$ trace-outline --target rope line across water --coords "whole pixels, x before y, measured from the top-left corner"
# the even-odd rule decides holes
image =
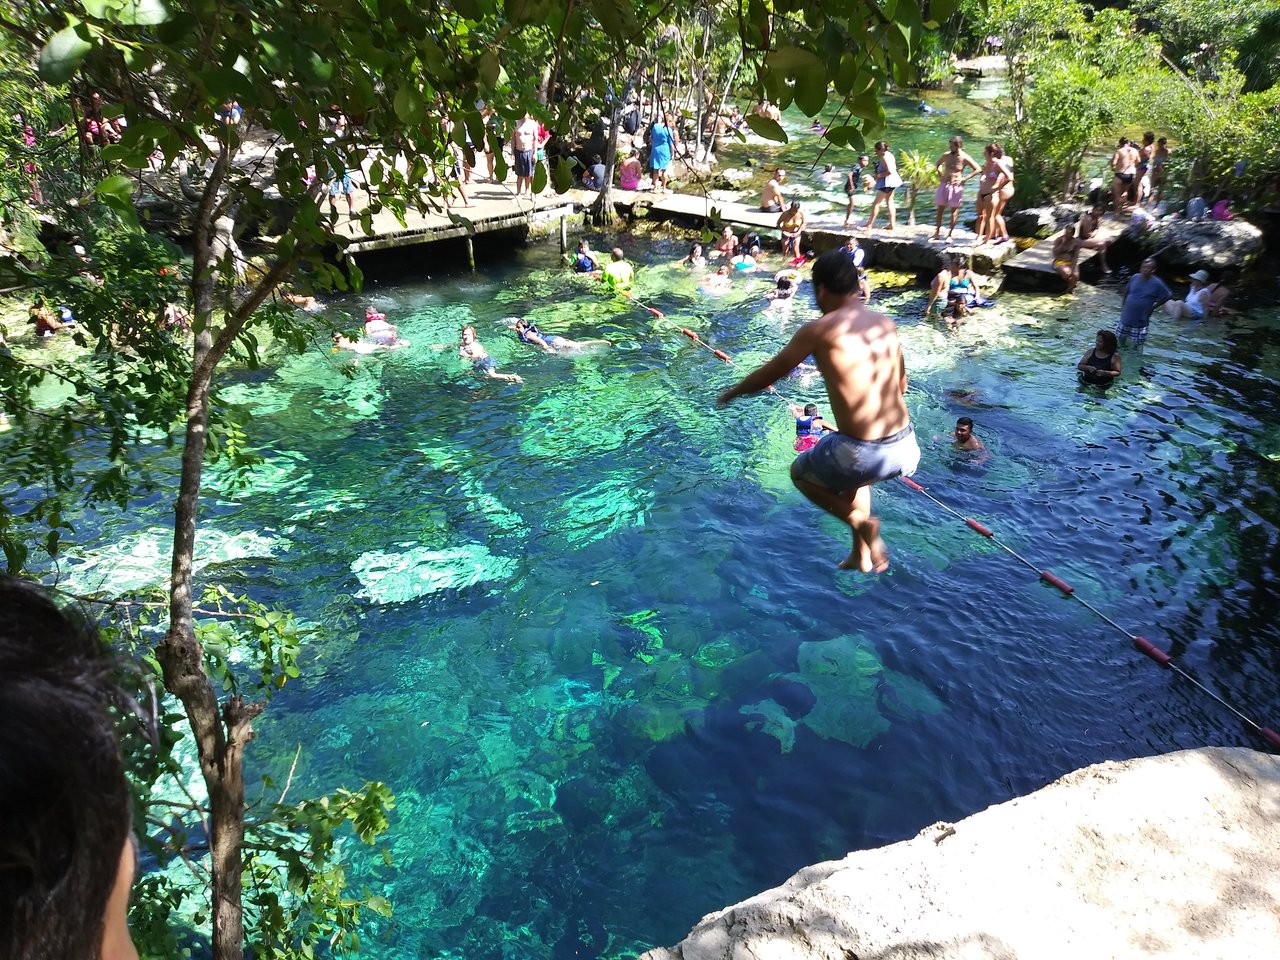
[[[1280,733],[1253,720],[1176,663],[1171,656],[1140,635],[1132,633],[1078,594],[1072,586],[1048,570],[1039,568],[996,537],[992,531],[974,519],[965,516],[931,494],[917,481],[904,476],[899,478],[910,488],[923,495],[943,510],[961,520],[965,525],[997,546],[1038,574],[1040,579],[1054,587],[1066,596],[1079,602],[1087,609],[1128,638],[1138,650],[1154,662],[1173,671],[1232,713],[1275,748],[1280,749]]]

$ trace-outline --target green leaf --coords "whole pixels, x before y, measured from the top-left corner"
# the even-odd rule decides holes
[[[46,82],[53,84],[61,84],[70,80],[92,47],[91,43],[80,35],[78,26],[72,25],[64,28],[53,35],[41,51],[39,57],[39,73]]]
[[[561,157],[557,159],[553,174],[553,182],[558,193],[564,193],[573,186],[573,172],[574,164],[569,158]]]
[[[790,74],[803,70],[823,69],[822,61],[811,51],[803,48],[788,45],[780,47],[768,53],[765,58],[765,62],[768,68]]]
[[[497,86],[500,70],[500,64],[496,51],[489,47],[479,57],[477,63],[477,71],[482,82],[489,90]]]
[[[851,125],[841,125],[827,130],[825,136],[833,144],[837,146],[850,147],[861,151],[865,146],[865,141],[859,128]]]
[[[412,124],[422,111],[422,102],[415,89],[407,85],[402,85],[397,90],[393,102],[393,107],[397,117],[403,122]]]
[[[794,91],[795,102],[807,116],[814,116],[820,112],[825,105],[827,97],[827,79],[826,70],[820,65],[808,68],[797,73]]]
[[[165,23],[170,18],[170,13],[161,0],[123,0],[116,13],[116,18],[121,24],[147,26]]]
[[[541,194],[545,190],[548,180],[548,176],[546,166],[543,161],[538,161],[535,167],[534,174],[532,180],[532,190],[535,195]]]
[[[757,135],[771,141],[782,143],[789,143],[787,134],[778,123],[768,118],[751,114],[746,117],[747,126]]]

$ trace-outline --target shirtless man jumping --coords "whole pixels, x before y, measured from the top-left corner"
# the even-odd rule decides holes
[[[902,475],[911,475],[918,465],[920,453],[903,396],[909,383],[894,320],[869,310],[857,297],[858,273],[842,250],[833,250],[818,257],[811,272],[816,301],[824,316],[801,326],[787,345],[772,359],[717,397],[723,405],[740,396],[758,392],[785,377],[812,353],[824,379],[838,432],[827,433],[814,448],[799,455],[790,467],[794,485],[813,503],[850,526],[854,546],[840,568],[879,573],[889,568],[888,552],[879,534],[880,521],[871,512],[871,484]]]
[[[935,202],[937,209],[935,231],[930,240],[938,241],[945,209],[951,211],[948,241],[953,237],[963,196],[964,170],[969,166],[976,172],[980,170],[979,164],[963,150],[963,139],[959,136],[953,136],[950,141],[948,152],[941,155],[936,166],[940,182],[935,194]]]

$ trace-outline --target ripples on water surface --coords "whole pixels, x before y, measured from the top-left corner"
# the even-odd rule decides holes
[[[876,580],[833,570],[848,548],[842,529],[799,498],[786,479],[794,424],[777,399],[752,397],[719,412],[713,395],[737,373],[677,333],[686,324],[744,362],[765,358],[811,310],[807,282],[789,318],[759,311],[766,279],[743,280],[725,298],[704,298],[684,272],[662,264],[683,252],[678,241],[635,241],[643,294],[674,321],[665,325],[556,268],[554,250],[532,247],[481,277],[373,286],[367,293],[415,345],[363,360],[349,381],[328,351],[288,359],[269,371],[235,375],[223,398],[250,406],[266,463],[236,494],[213,469],[202,546],[209,572],[330,628],[305,672],[263,716],[250,763],[281,781],[302,742],[295,793],[383,778],[398,792],[391,866],[359,877],[394,900],[397,919],[369,939],[370,956],[495,958],[616,956],[677,939],[704,913],[781,881],[802,865],[911,835],[930,821],[957,819],[1094,761],[1251,739],[1226,713],[1135,653],[1123,639],[902,484],[876,491],[895,565]],[[1078,302],[1008,295],[957,333],[917,320],[924,294],[905,290],[880,304],[898,314],[913,384],[908,400],[926,453],[919,477],[937,496],[983,522],[1265,722],[1275,717],[1277,413],[1275,311],[1189,328],[1158,319],[1144,358],[1125,356],[1126,376],[1109,394],[1076,385],[1072,370],[1097,327],[1112,325],[1117,295],[1085,287]],[[112,547],[72,567],[77,581],[143,582],[163,573],[167,517],[160,499],[106,529]],[[564,358],[518,345],[502,319],[522,312],[571,337],[608,336],[617,346]],[[461,322],[473,323],[502,368],[525,376],[523,386],[476,380],[448,349]],[[968,413],[994,456],[978,473],[931,439]],[[364,301],[331,304],[336,326]]]

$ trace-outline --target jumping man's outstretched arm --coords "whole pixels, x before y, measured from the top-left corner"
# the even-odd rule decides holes
[[[762,391],[786,375],[803,361],[812,352],[818,340],[810,322],[800,327],[786,346],[773,358],[745,377],[737,384],[719,394],[717,402],[723,406],[737,397]]]

